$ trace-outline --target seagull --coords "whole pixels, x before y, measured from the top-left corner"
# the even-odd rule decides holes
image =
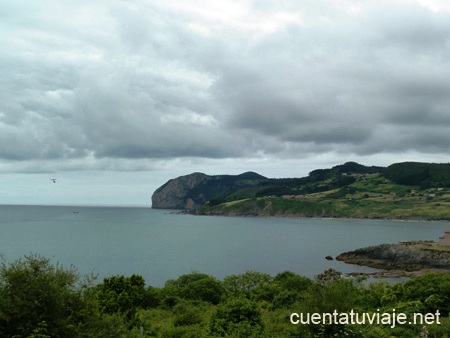
[[[51,178],[51,180],[54,182],[52,183],[56,183],[56,178]]]

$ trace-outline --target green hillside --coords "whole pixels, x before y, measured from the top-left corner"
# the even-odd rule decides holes
[[[308,176],[303,178],[269,179],[263,180],[252,186],[229,193],[207,202],[195,211],[198,214],[223,215],[297,216],[314,217],[394,218],[399,219],[450,219],[450,165],[412,162],[399,163],[386,167],[367,167],[354,162],[350,162],[328,169],[313,170]]]

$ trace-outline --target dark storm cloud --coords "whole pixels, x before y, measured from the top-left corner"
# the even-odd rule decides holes
[[[0,59],[0,158],[13,161],[80,160],[91,168],[97,159],[99,168],[110,161],[186,157],[199,157],[216,159],[267,156],[302,156],[332,152],[343,154],[386,154],[410,151],[446,154],[450,140],[450,63],[450,12],[410,1],[375,2],[331,1],[283,2],[218,1],[210,4],[192,2],[135,0],[130,1],[69,2],[63,6],[56,1],[37,4],[31,1],[2,5],[0,12],[9,13],[0,25],[0,33],[4,46]]]

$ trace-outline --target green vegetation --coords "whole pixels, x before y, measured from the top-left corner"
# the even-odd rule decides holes
[[[417,163],[413,162],[406,162],[394,164],[388,167],[385,172],[386,177],[399,184],[419,186],[424,189],[434,187],[450,187],[450,164]]]
[[[368,283],[362,278],[351,279],[345,278],[338,272],[330,269],[311,279],[289,272],[283,272],[273,276],[253,271],[238,275],[227,276],[223,282],[203,273],[193,272],[168,281],[162,288],[147,286],[140,275],[110,277],[97,284],[90,278],[81,279],[73,267],[67,269],[59,265],[53,266],[48,259],[35,255],[30,255],[9,264],[3,260],[0,269],[0,336],[17,338],[88,337],[258,337],[419,337],[424,324],[428,332],[428,337],[450,337],[450,274],[432,273],[413,278],[402,284],[389,284],[383,281]],[[331,313],[335,311],[342,313],[366,313],[373,315],[380,313],[393,313],[394,309],[396,313],[405,313],[409,319],[416,313],[440,314],[438,325],[435,316],[433,322],[399,325],[381,324],[310,323],[293,325],[290,321],[291,314]]]
[[[186,197],[196,201],[204,201],[209,199],[209,204],[219,204],[227,201],[222,197],[224,196],[248,189],[252,189],[260,183],[268,180],[264,177],[256,173],[251,172],[247,172],[239,175],[224,175],[212,176],[207,180],[190,190]]]
[[[330,217],[383,218],[408,219],[431,219],[435,220],[450,219],[450,164],[437,164],[408,162],[394,164],[386,168],[378,167],[368,167],[352,162],[329,169],[313,170],[308,177],[291,179],[268,179],[246,188],[222,196],[201,206],[196,210],[196,214],[225,215],[240,215]]]

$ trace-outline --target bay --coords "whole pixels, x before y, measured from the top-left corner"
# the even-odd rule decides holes
[[[160,287],[168,280],[193,271],[198,271],[222,279],[228,275],[244,273],[249,270],[273,274],[288,270],[311,278],[329,268],[343,272],[371,272],[376,270],[324,259],[329,255],[334,257],[343,252],[366,246],[412,240],[437,240],[450,225],[446,222],[393,221],[379,220],[239,217],[197,216],[176,214],[166,210],[156,210],[148,207],[84,206],[44,206],[0,205],[0,253],[9,262],[33,252],[67,266],[74,265],[82,275],[91,273],[98,274],[100,281],[107,276],[141,274],[149,285]]]

